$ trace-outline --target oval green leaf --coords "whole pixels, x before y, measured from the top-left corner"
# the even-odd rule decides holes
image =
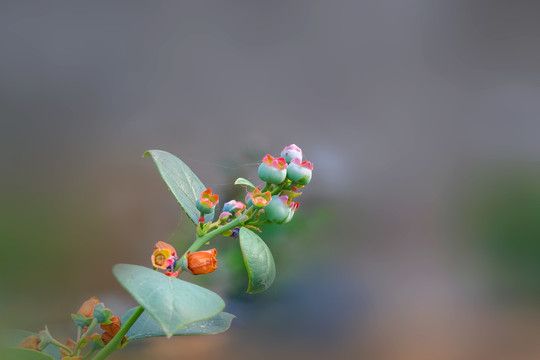
[[[175,156],[167,152],[159,150],[148,150],[143,156],[148,157],[152,157],[162,178],[170,190],[173,194],[184,211],[193,222],[197,225],[200,215],[199,211],[196,207],[196,202],[199,198],[202,192],[207,189],[200,180],[184,162]],[[212,221],[214,217],[214,211],[209,214],[205,215],[206,222]]]
[[[33,335],[39,338],[38,334],[24,330],[16,329],[8,329],[0,331],[0,347],[16,347],[21,341],[30,336]],[[50,344],[43,349],[42,353],[50,356],[56,359],[61,359],[62,356],[58,347]],[[4,359],[2,356],[0,359]]]
[[[235,316],[226,312],[222,312],[215,316],[205,320],[192,323],[174,333],[173,336],[200,335],[207,335],[220,333],[228,330]],[[161,328],[151,316],[145,310],[130,329],[127,334],[128,341],[144,338],[166,336],[165,332]],[[125,313],[122,317],[121,322],[125,323],[137,308],[132,308]]]
[[[248,180],[244,178],[241,177],[237,179],[234,184],[237,185],[245,185],[249,186],[253,189],[255,189],[255,185],[253,184]]]
[[[0,359],[7,360],[55,360],[54,358],[48,355],[38,351],[29,349],[19,348],[0,348]]]
[[[261,292],[269,288],[273,282],[275,277],[275,265],[273,257],[269,248],[259,236],[252,231],[242,226],[239,233],[240,245],[244,259],[244,262],[249,276],[248,293],[254,293]]]
[[[150,315],[169,338],[179,330],[192,323],[210,318],[221,312],[225,306],[223,299],[217,294],[209,290],[191,283],[173,277],[169,277],[161,273],[142,266],[125,264],[118,264],[113,267],[113,273],[121,284]]]

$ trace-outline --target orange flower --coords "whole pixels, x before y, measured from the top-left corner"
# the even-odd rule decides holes
[[[22,340],[16,347],[30,349],[34,350],[39,351],[39,346],[40,340],[34,335],[32,335]]]
[[[81,314],[86,317],[88,318],[92,318],[93,316],[94,308],[99,302],[99,300],[95,297],[91,297],[89,300],[85,301],[77,312],[77,314]]]
[[[217,250],[215,249],[210,249],[212,250],[200,251],[192,253],[188,253],[187,260],[187,266],[191,273],[195,275],[203,274],[207,274],[213,272],[217,267],[217,258],[216,260]]]
[[[154,252],[151,257],[152,264],[156,267],[161,269],[166,270],[172,266],[173,269],[176,264],[178,258],[176,254],[176,250],[169,244],[162,241],[158,241],[154,246]]]
[[[110,319],[111,323],[107,325],[103,324],[99,325],[105,332],[101,335],[101,339],[106,346],[120,330],[121,328],[121,323],[120,318],[116,316],[112,316]],[[123,341],[122,339],[122,344],[128,339],[125,335]]]

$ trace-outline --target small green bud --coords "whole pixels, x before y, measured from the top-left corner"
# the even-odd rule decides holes
[[[293,182],[300,185],[306,185],[310,182],[312,175],[313,168],[313,164],[307,161],[302,162],[297,158],[292,160],[287,169],[287,178]]]
[[[94,311],[94,317],[99,323],[106,324],[111,324],[110,319],[113,315],[111,310],[105,307],[103,303],[100,303],[95,306]]]
[[[38,346],[40,351],[47,347],[50,343],[51,344],[53,339],[51,335],[48,330],[47,326],[45,326],[45,329],[39,332],[39,336],[40,342]]]
[[[270,184],[280,184],[285,180],[287,172],[287,164],[284,158],[274,158],[269,154],[264,157],[262,162],[259,166],[258,171],[259,178],[264,181]]]
[[[92,321],[92,319],[91,317],[87,317],[81,314],[71,314],[71,316],[76,325],[81,327],[88,326],[89,326]]]
[[[273,195],[269,204],[265,208],[265,213],[268,219],[272,222],[280,224],[286,221],[290,214],[292,212],[290,208],[287,204],[288,200],[289,200],[287,196],[281,196]]]

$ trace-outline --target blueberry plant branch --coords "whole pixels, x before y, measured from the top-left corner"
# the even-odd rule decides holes
[[[37,334],[21,339],[17,347],[0,348],[0,358],[4,358],[2,354],[13,356],[13,351],[34,351],[37,355],[32,359],[82,360],[86,359],[103,360],[132,341],[147,337],[220,333],[228,329],[234,316],[223,311],[225,303],[219,295],[209,290],[178,278],[184,272],[194,275],[209,274],[217,269],[217,249],[199,250],[220,234],[238,240],[248,275],[248,293],[257,293],[265,290],[274,282],[275,266],[271,251],[258,234],[262,232],[260,227],[269,223],[283,224],[291,221],[298,207],[297,199],[302,193],[298,191],[310,182],[313,168],[312,162],[302,161],[303,154],[300,148],[293,144],[284,148],[280,157],[265,156],[259,166],[258,175],[264,184],[257,187],[246,179],[238,178],[235,184],[248,186],[248,191],[244,201],[231,200],[225,203],[219,216],[215,220],[215,210],[220,197],[206,188],[188,166],[175,156],[161,150],[150,150],[144,155],[152,157],[161,176],[182,208],[195,225],[195,239],[180,257],[173,246],[162,241],[155,243],[150,259],[152,267],[124,264],[118,264],[113,267],[113,274],[124,288],[132,295],[139,305],[125,313],[120,319],[94,297],[86,301],[72,318],[77,328],[76,341],[70,340],[63,344],[52,337],[47,328]],[[99,323],[102,334],[94,332]]]
[[[113,352],[117,350],[122,340],[126,334],[133,325],[142,314],[144,312],[144,308],[142,306],[138,306],[134,312],[113,338],[98,354],[93,357],[93,360],[99,360],[104,359]]]
[[[126,334],[136,321],[142,314],[144,310],[143,306],[138,306],[136,310],[122,327],[118,333],[114,337],[93,359],[94,360],[104,359],[118,348],[121,341]],[[190,252],[197,251],[200,247],[213,238],[239,225],[248,218],[244,216],[238,218],[224,226],[196,239],[183,256]],[[177,267],[181,266],[178,262]],[[179,269],[176,267],[175,271]]]

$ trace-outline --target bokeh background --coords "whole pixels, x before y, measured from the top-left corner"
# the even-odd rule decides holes
[[[136,304],[110,274],[114,263],[148,264],[153,244],[161,239],[184,249],[193,237],[193,228],[159,177],[151,160],[140,158],[146,149],[163,149],[179,156],[223,199],[244,194],[232,184],[239,175],[256,181],[257,164],[265,153],[278,154],[284,146],[295,142],[315,165],[313,181],[305,190],[293,223],[266,229],[263,236],[277,258],[277,279],[267,293],[244,295],[248,277],[239,262],[238,244],[227,238],[215,242],[220,254],[220,269],[213,274],[190,279],[213,289],[226,298],[228,311],[238,316],[229,332],[219,335],[150,340],[131,344],[110,359],[300,359],[536,359],[540,358],[540,66],[538,4],[533,1],[434,0],[366,1],[48,1],[2,0],[0,10],[0,327],[39,331],[45,323],[61,341],[74,336],[70,316],[89,296],[97,296],[118,315]]]

